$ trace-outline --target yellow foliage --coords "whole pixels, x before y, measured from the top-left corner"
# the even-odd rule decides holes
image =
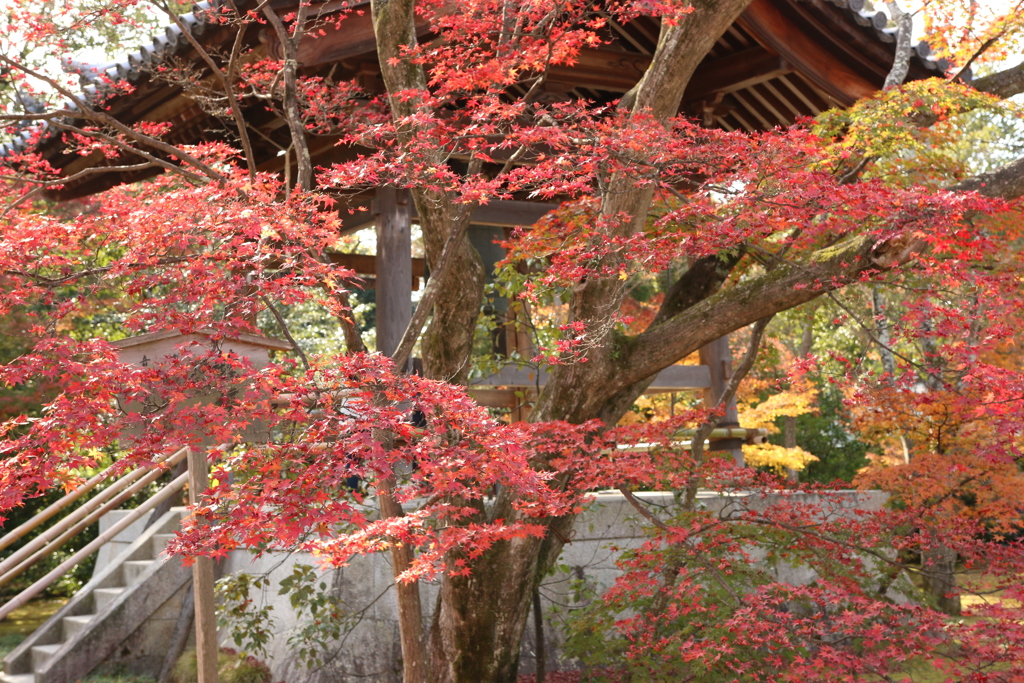
[[[739,422],[746,427],[764,427],[775,434],[778,430],[774,423],[775,419],[784,416],[793,417],[817,411],[818,390],[811,385],[801,389],[796,388],[773,395],[753,407],[748,405],[739,407]]]
[[[799,447],[787,448],[783,446],[772,444],[758,444],[754,445],[745,445],[743,449],[744,459],[747,465],[758,467],[767,467],[779,474],[784,474],[787,469],[803,470],[809,463],[820,460],[815,456]]]

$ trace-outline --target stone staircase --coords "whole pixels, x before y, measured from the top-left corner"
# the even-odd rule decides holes
[[[4,659],[0,683],[74,683],[101,665],[107,669],[139,674],[159,672],[192,572],[177,558],[167,556],[162,552],[185,514],[185,508],[173,508],[145,530],[128,528],[119,538],[123,550],[97,567],[93,577],[73,598]],[[138,536],[131,540],[132,531]]]

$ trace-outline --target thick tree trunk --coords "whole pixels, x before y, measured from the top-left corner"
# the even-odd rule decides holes
[[[548,520],[550,533],[543,541],[531,537],[497,544],[476,564],[470,577],[444,577],[435,610],[431,636],[431,683],[515,683],[523,633],[532,607],[532,595],[538,581],[540,568],[550,567],[561,553],[563,542],[571,532],[573,517]],[[499,495],[498,506],[504,510],[511,501]]]
[[[513,683],[516,677],[520,645],[539,577],[556,561],[572,528],[573,517],[548,520],[549,533],[544,540],[520,539],[495,545],[474,567],[472,576],[464,578],[444,577],[431,633],[431,682],[436,683]],[[622,390],[642,390],[643,376],[624,384],[617,381],[619,345],[609,323],[623,299],[623,283],[617,278],[592,278],[577,286],[570,305],[572,319],[585,321],[594,344],[587,352],[588,363],[556,366],[530,420],[536,421],[561,420],[580,422],[599,415],[613,425],[629,407]],[[675,26],[663,25],[651,67],[626,101],[634,112],[666,120],[677,112],[682,94],[695,68],[717,39],[746,6],[750,0],[705,0],[694,3],[694,11]],[[600,208],[604,217],[633,216],[609,230],[625,236],[642,227],[654,194],[649,188],[638,188],[629,177],[612,177]],[[508,492],[500,491],[489,515],[491,519],[516,519]],[[439,335],[457,331],[438,327],[436,337],[427,341],[425,348],[444,341]],[[447,357],[442,365],[454,365],[454,359]],[[603,400],[584,400],[600,393]],[[601,386],[619,389],[596,392]]]

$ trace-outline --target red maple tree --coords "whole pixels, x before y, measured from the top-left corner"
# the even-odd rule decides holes
[[[1019,224],[989,222],[1024,191],[1020,161],[986,177],[941,179],[920,164],[921,150],[945,142],[926,134],[951,116],[999,102],[950,83],[909,84],[879,95],[837,123],[835,117],[762,133],[713,131],[677,114],[680,98],[699,61],[747,3],[426,1],[396,0],[370,4],[384,92],[299,71],[295,56],[305,32],[341,29],[368,10],[358,5],[318,14],[308,3],[280,16],[269,5],[219,4],[203,20],[236,31],[255,23],[278,35],[284,59],[262,58],[239,38],[225,55],[206,51],[186,26],[181,34],[203,58],[207,81],[184,68],[161,67],[163,76],[185,87],[220,87],[213,105],[238,142],[175,143],[169,124],[120,122],[106,106],[133,93],[130,83],[100,75],[100,87],[88,98],[47,61],[89,22],[131,22],[133,2],[109,2],[85,18],[24,0],[0,37],[30,47],[0,54],[8,86],[51,102],[39,114],[5,110],[5,122],[47,121],[49,128],[27,127],[27,144],[3,157],[0,314],[30,319],[33,349],[0,368],[6,386],[46,380],[63,388],[38,417],[18,416],[0,425],[0,510],[21,504],[116,449],[119,468],[137,467],[177,445],[228,444],[209,451],[216,483],[173,548],[186,555],[301,548],[336,566],[361,553],[390,552],[396,570],[405,681],[512,681],[533,588],[557,558],[575,517],[596,488],[617,488],[651,524],[651,539],[622,559],[623,576],[579,632],[596,634],[604,672],[658,680],[852,680],[866,675],[890,679],[921,659],[937,659],[954,680],[1019,680],[1023,674],[1018,578],[1024,562],[1011,509],[1000,508],[1000,535],[993,537],[985,516],[923,496],[901,495],[898,506],[872,512],[841,508],[845,499],[815,489],[778,496],[784,482],[704,454],[703,441],[719,416],[715,409],[694,410],[645,426],[614,426],[655,373],[723,335],[753,324],[752,342],[728,392],[752,364],[763,329],[774,314],[846,288],[886,282],[910,291],[905,329],[943,338],[927,361],[941,393],[920,394],[886,376],[881,387],[919,402],[948,401],[959,418],[987,425],[970,446],[970,460],[922,458],[938,479],[995,463],[1014,471],[1020,428],[1021,372],[984,363],[985,353],[1011,341],[1021,315]],[[522,196],[563,200],[563,208],[509,242],[510,288],[524,299],[566,301],[565,318],[539,355],[551,372],[528,423],[500,423],[464,391],[486,278],[466,233],[474,206]],[[356,275],[331,261],[347,199],[380,185],[408,189],[415,202],[432,276],[393,361],[364,350],[348,306]],[[660,19],[658,48],[638,86],[614,102],[543,97],[546,74],[605,41],[608,21],[626,24],[642,16]],[[1005,599],[977,610],[978,620],[957,623],[912,600],[905,553],[927,554],[938,545],[992,578]],[[83,174],[165,171],[154,179],[105,191],[74,212],[49,213],[39,199],[70,181],[34,146],[54,136],[74,153],[104,157]],[[293,134],[294,174],[260,172],[242,106],[254,100],[278,111]],[[307,354],[289,331],[288,310],[315,305],[346,332],[345,353]],[[112,339],[165,329],[210,340],[141,367],[123,363]],[[258,322],[292,341],[294,353],[261,368],[228,352],[228,339],[261,331]],[[619,316],[630,279],[667,274],[673,279],[643,330]],[[314,169],[306,133],[329,132],[354,151],[348,160]],[[417,582],[430,579],[442,584],[431,632],[425,633]],[[792,587],[773,577],[772,562],[794,563],[815,570],[816,582]],[[679,492],[676,509],[654,512],[632,493],[640,488]],[[715,512],[697,504],[699,487],[736,494],[736,504]],[[423,353],[425,377],[401,374],[416,343]]]

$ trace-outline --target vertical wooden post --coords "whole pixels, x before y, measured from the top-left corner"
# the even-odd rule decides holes
[[[377,246],[376,259],[376,320],[378,352],[390,356],[396,351],[412,315],[411,200],[408,191],[381,186],[377,189],[375,202]],[[422,683],[426,681],[428,658],[423,628],[422,607],[418,581],[404,582],[395,581],[403,660],[403,682]],[[381,518],[404,517],[404,510],[394,495],[395,478],[391,477],[378,484],[377,495]],[[395,579],[410,567],[415,558],[414,547],[396,542],[391,549],[392,568]],[[394,434],[380,433],[376,435],[385,451],[394,448]]]
[[[377,245],[376,262],[376,311],[377,351],[390,356],[396,351],[412,314],[411,292],[412,272],[411,239],[411,200],[408,191],[389,187],[377,188],[375,204]]]
[[[709,367],[710,375],[710,387],[703,392],[703,399],[706,407],[716,407],[724,394],[726,385],[732,375],[732,358],[727,334],[699,349],[700,363]],[[715,450],[726,450],[730,452],[738,465],[743,466],[742,441],[737,438],[715,443]],[[725,413],[718,426],[725,427],[739,427],[736,401],[734,397],[725,407]]]
[[[214,589],[214,569],[212,557],[198,557],[193,566],[193,583],[196,636],[198,683],[218,683],[218,649]],[[208,488],[208,468],[205,453],[196,451],[190,449],[187,456],[189,475],[189,497],[191,505],[196,506],[199,502],[199,495]]]

